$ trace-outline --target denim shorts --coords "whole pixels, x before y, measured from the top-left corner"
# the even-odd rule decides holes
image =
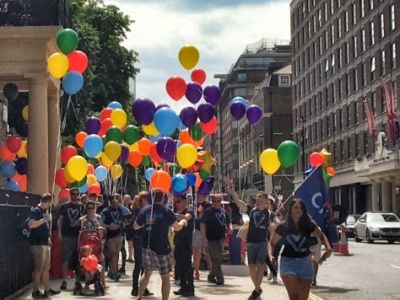
[[[296,258],[281,256],[280,265],[280,272],[281,276],[287,276],[291,275],[296,277],[301,280],[313,280],[314,274],[313,268],[310,256],[300,258]]]
[[[267,243],[265,242],[259,242],[257,243],[247,243],[247,249],[248,263],[249,265],[260,264],[265,264],[266,260],[267,252],[266,247],[267,249]]]

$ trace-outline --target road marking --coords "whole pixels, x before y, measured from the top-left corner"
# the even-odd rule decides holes
[[[400,269],[400,266],[394,265],[392,263],[391,267],[398,269]]]
[[[309,300],[324,300],[322,298],[310,292],[309,296]]]

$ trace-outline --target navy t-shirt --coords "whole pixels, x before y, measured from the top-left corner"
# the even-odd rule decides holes
[[[217,209],[213,207],[210,207],[203,213],[201,218],[201,222],[205,224],[206,230],[206,236],[207,240],[212,241],[220,240],[225,238],[225,234],[227,227],[227,225],[231,223],[230,218],[227,212],[223,208]]]
[[[153,206],[149,205],[141,209],[136,219],[136,223],[141,226],[145,226],[145,231],[143,237],[143,248],[149,248],[156,253],[160,255],[166,255],[170,254],[170,247],[169,243],[168,236],[169,227],[176,221],[176,217],[172,210],[163,206],[159,204],[154,204],[152,212],[152,207]]]
[[[33,245],[48,245],[49,243],[49,223],[47,222],[48,223],[44,223],[38,227],[33,229],[31,229],[31,233],[29,239],[30,244]],[[41,207],[37,206],[31,210],[29,217],[29,218],[37,221],[42,219],[44,214],[47,213]]]
[[[185,226],[181,231],[175,232],[174,239],[174,244],[185,243],[192,243],[192,237],[194,226],[194,212],[192,208],[184,208],[186,209],[179,213],[183,215],[189,214],[193,217],[188,221],[186,228]]]
[[[283,243],[285,247],[283,253],[282,251],[282,256],[297,258],[305,257],[309,255],[310,253],[309,249],[310,247],[311,233],[318,227],[315,223],[311,221],[305,227],[301,232],[298,228],[289,228],[288,223],[281,224],[277,227],[275,231],[278,235],[282,236]]]
[[[120,208],[118,207],[116,208],[112,206],[109,206],[104,209],[103,210],[101,214],[101,219],[104,225],[106,225],[107,229],[107,239],[113,238],[118,236],[121,234],[122,230],[123,219],[123,215]],[[117,229],[111,230],[108,226],[113,223],[116,224],[120,225]]]
[[[208,208],[212,207],[211,203],[207,202],[197,203],[197,214],[195,220],[195,228],[196,230],[200,230],[200,222],[202,215]]]
[[[71,226],[74,222],[80,219],[84,214],[84,206],[79,202],[70,202],[61,206],[60,211],[60,215],[62,216],[61,231],[62,235],[68,237],[78,237],[80,229],[80,225],[75,227]]]
[[[270,214],[268,210],[266,209],[261,210],[256,208],[254,208],[250,213],[250,217],[249,215],[250,220],[248,233],[247,240],[248,243],[255,243],[264,242],[267,240],[270,221]]]

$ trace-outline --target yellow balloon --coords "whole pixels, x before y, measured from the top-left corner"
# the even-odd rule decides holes
[[[180,63],[186,70],[190,70],[194,68],[197,64],[199,60],[200,55],[198,50],[195,46],[189,45],[190,46],[185,46],[181,48],[179,52],[178,57]]]
[[[91,185],[97,184],[97,180],[95,176],[96,175],[90,174],[88,175],[87,176],[87,182],[88,186],[93,186]]]
[[[177,161],[180,166],[185,169],[190,167],[193,166],[197,159],[197,151],[196,147],[191,144],[182,144],[177,150]]]
[[[18,150],[17,155],[20,158],[27,158],[27,141],[23,140],[22,140],[20,149]]]
[[[129,146],[129,150],[132,151],[139,151],[139,149],[138,142],[133,143],[135,144],[129,145],[127,146]]]
[[[111,167],[111,175],[113,179],[117,179],[121,177],[123,173],[123,170],[121,166],[117,164]]]
[[[200,151],[198,154],[198,159],[202,160],[203,162],[200,168],[208,173],[211,173],[211,169],[216,163],[217,162],[211,154],[210,152],[206,151]]]
[[[22,111],[22,115],[24,120],[27,121],[28,121],[28,105],[24,106],[24,107]]]
[[[69,175],[76,181],[80,181],[87,175],[88,165],[86,160],[83,156],[76,155],[69,159],[66,167],[68,170]]]
[[[271,148],[267,148],[269,149],[264,150],[260,156],[260,164],[265,173],[269,174],[267,175],[272,175],[276,173],[280,167],[281,165],[280,160],[279,162],[278,154],[277,150]]]
[[[113,165],[113,161],[107,157],[107,155],[103,152],[100,159],[102,165],[108,169]]]
[[[48,61],[47,60],[48,63],[47,67],[50,74],[54,77],[58,79],[59,79],[64,76],[67,72],[69,67],[69,62],[68,57],[64,54],[60,52],[56,52],[49,56]]]
[[[325,148],[323,148],[320,152],[321,156],[322,154],[323,160],[323,166],[325,167],[329,167],[331,163],[332,153],[331,153]]]
[[[159,133],[154,123],[155,122],[153,122],[148,125],[142,125],[142,128],[145,134],[152,136],[158,136],[159,134]]]
[[[107,157],[112,161],[115,161],[120,157],[121,153],[121,148],[120,144],[114,141],[110,141],[109,143],[108,141],[104,148],[104,152]]]
[[[127,122],[127,115],[125,111],[121,109],[114,109],[111,114],[110,118],[113,125],[118,127],[121,128],[125,127],[125,126]]]
[[[63,171],[64,175],[64,177],[68,183],[72,183],[75,182],[75,179],[69,174],[67,166],[66,166]]]

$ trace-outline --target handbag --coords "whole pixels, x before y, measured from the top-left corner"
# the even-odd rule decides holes
[[[237,238],[239,238],[245,241],[247,240],[247,238],[249,227],[249,223],[247,222],[238,229]]]

